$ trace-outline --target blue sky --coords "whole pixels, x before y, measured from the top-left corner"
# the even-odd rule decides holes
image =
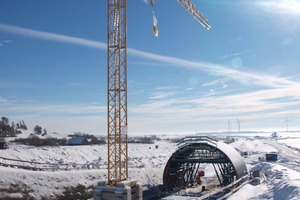
[[[228,120],[232,120],[232,130],[237,131],[237,118],[241,123],[241,130],[270,130],[279,131],[286,130],[286,116],[289,121],[289,129],[300,129],[300,16],[300,0],[235,0],[227,1],[197,0],[193,1],[209,21],[212,28],[208,32],[174,0],[156,0],[154,10],[158,22],[159,36],[154,38],[152,30],[152,9],[148,0],[127,0],[128,46],[128,104],[129,134],[188,133],[211,131],[228,131]],[[22,120],[32,129],[37,124],[51,132],[68,133],[78,132],[106,134],[106,68],[106,44],[107,0],[54,0],[50,1],[32,0],[2,0],[0,8],[0,114],[15,122]]]

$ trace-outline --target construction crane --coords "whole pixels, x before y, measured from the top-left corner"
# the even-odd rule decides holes
[[[127,0],[107,0],[108,4],[107,11],[108,11],[107,32],[107,105],[107,121],[108,165],[108,176],[107,185],[115,185],[124,180],[128,179],[128,137],[127,132],[128,128],[127,109],[127,37],[126,12]],[[177,0],[189,13],[207,29],[211,29],[206,18],[202,15],[194,4],[189,0]],[[150,2],[154,4],[154,0]]]
[[[209,25],[208,21],[204,16],[198,9],[195,5],[191,0],[177,0],[177,2],[181,4],[197,21],[205,28],[208,30],[210,30],[211,26]]]

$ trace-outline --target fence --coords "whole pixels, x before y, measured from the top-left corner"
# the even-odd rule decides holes
[[[101,165],[98,163],[87,163],[83,164],[71,163],[63,164],[65,163],[52,163],[48,162],[44,163],[42,162],[28,161],[23,160],[0,157],[0,165],[2,166],[16,168],[20,168],[29,170],[40,171],[54,171],[61,170],[90,169],[96,169],[107,168],[107,166],[105,165]]]

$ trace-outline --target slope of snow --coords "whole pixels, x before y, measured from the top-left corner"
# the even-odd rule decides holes
[[[300,142],[299,144],[300,138],[294,138],[292,139],[283,139],[278,141],[281,143],[283,143],[291,147],[297,148],[300,149]]]
[[[97,181],[105,178],[104,174],[106,173],[106,170],[86,170],[58,171],[54,172],[36,171],[3,167],[0,167],[1,173],[0,183],[1,189],[3,191],[3,189],[8,189],[12,187],[16,188],[20,188],[20,190],[26,192],[25,190],[29,191],[29,195],[35,199],[40,199],[44,197],[47,199],[52,197],[53,199],[57,195],[61,195],[65,187],[75,187],[79,184],[86,186],[94,185]],[[22,198],[24,194],[18,190],[9,193],[5,192],[0,192],[0,198],[9,197],[15,197]]]
[[[9,196],[10,198],[23,196],[19,193],[9,193],[1,192],[3,188],[7,189],[12,186],[17,185],[23,188],[26,188],[34,190],[30,194],[35,198],[39,199],[43,197],[53,197],[61,194],[65,187],[77,186],[79,184],[86,186],[96,185],[101,180],[106,180],[107,168],[107,145],[101,145],[46,147],[33,147],[22,145],[10,144],[10,148],[5,150],[0,150],[0,157],[37,162],[45,163],[49,165],[55,163],[60,165],[69,163],[67,171],[55,168],[49,171],[33,171],[15,168],[9,168],[0,166],[1,174],[0,183],[0,197]],[[162,184],[162,176],[165,164],[176,148],[176,144],[162,141],[151,144],[129,144],[129,179],[138,180],[144,185],[155,185]],[[30,166],[34,166],[37,164],[24,163],[20,162],[4,161],[0,159],[1,162]],[[158,148],[154,147],[158,144]]]
[[[258,199],[260,198],[256,198],[265,194],[268,190],[268,189],[267,185],[263,184],[259,185],[254,185],[248,184],[243,187],[237,192],[230,196],[229,200],[241,200],[241,197],[243,197],[243,199]]]
[[[255,166],[262,169],[265,174],[266,178],[265,180],[263,179],[261,184],[247,184],[229,198],[229,200],[240,200],[241,196],[245,199],[272,199],[276,200],[291,199],[297,200],[300,199],[300,173],[294,170],[290,169],[278,164],[262,162]]]
[[[252,184],[247,184],[231,196],[228,200],[240,200],[241,196],[245,199],[253,200],[256,199],[269,199],[280,200],[291,199],[295,200],[300,199],[300,152],[284,144],[281,139],[267,138],[263,138],[257,139],[249,138],[247,139],[241,139],[231,144],[239,151],[246,151],[250,153],[244,160],[250,170],[255,169],[261,169],[264,173],[266,178],[261,180],[261,184],[251,185]],[[259,161],[258,158],[263,156],[269,152],[278,152],[278,162],[271,162]],[[300,139],[294,138],[293,143],[299,143]]]

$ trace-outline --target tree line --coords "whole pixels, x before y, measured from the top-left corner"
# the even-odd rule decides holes
[[[21,130],[27,130],[27,127],[24,121],[23,120],[17,123],[12,122],[10,123],[9,119],[6,117],[1,117],[0,124],[0,137],[14,137],[18,134],[22,133]]]
[[[9,118],[5,117],[1,117],[0,124],[0,138],[7,137],[16,137],[17,135],[22,133],[22,130],[28,130],[27,127],[27,126],[23,120],[17,123],[13,122],[10,123],[10,122]],[[38,125],[36,125],[33,130],[34,134],[43,136],[47,135],[47,130]]]

